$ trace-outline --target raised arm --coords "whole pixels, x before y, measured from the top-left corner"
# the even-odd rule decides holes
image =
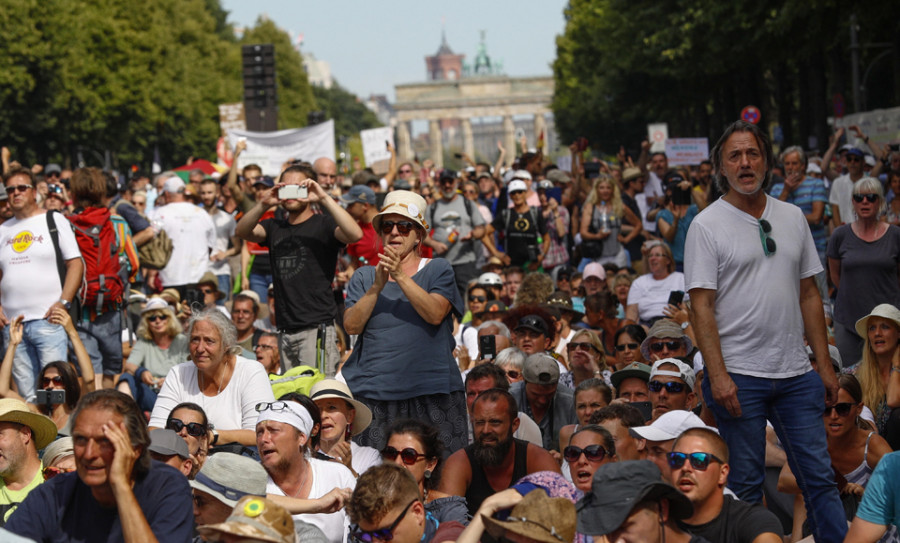
[[[82,389],[82,394],[86,394],[95,390],[96,388],[95,376],[90,356],[85,347],[74,325],[68,312],[61,308],[55,308],[50,316],[49,321],[62,326],[66,332],[69,340],[72,344],[80,372],[83,380]]]
[[[12,368],[16,350],[23,336],[23,324],[24,316],[20,315],[10,320],[9,343],[0,368],[0,397],[24,400],[20,395],[11,390]]]

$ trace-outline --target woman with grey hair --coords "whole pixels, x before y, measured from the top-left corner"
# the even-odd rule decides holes
[[[184,402],[192,402],[202,407],[213,426],[210,446],[234,442],[246,445],[256,445],[255,426],[258,413],[254,410],[257,403],[274,401],[272,389],[264,369],[259,363],[239,356],[241,349],[237,344],[237,332],[232,322],[218,310],[214,308],[201,311],[193,315],[187,325],[190,361],[175,366],[168,373],[153,410],[149,425],[151,429],[164,427],[169,412],[177,405]]]
[[[520,381],[524,379],[522,372],[525,358],[525,354],[516,347],[509,347],[499,352],[494,363],[504,371],[510,384]]]
[[[858,363],[862,355],[863,339],[855,331],[855,323],[879,304],[884,303],[900,306],[900,272],[897,267],[900,262],[900,227],[888,224],[880,219],[885,207],[885,199],[880,181],[870,177],[864,177],[855,183],[852,195],[852,206],[857,220],[837,228],[833,233],[826,252],[830,274],[837,291],[833,314],[835,339],[845,367]]]

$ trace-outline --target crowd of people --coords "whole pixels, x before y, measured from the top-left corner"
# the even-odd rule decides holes
[[[221,174],[200,169],[120,178],[98,169],[18,164],[4,151],[0,214],[0,313],[5,351],[0,371],[0,539],[12,541],[394,541],[398,543],[511,540],[569,543],[596,541],[665,542],[900,541],[900,465],[900,295],[900,151],[873,144],[858,127],[838,130],[822,156],[794,145],[776,153],[760,128],[740,120],[727,127],[703,164],[670,167],[667,156],[644,142],[636,159],[621,151],[611,162],[589,157],[574,143],[566,171],[525,141],[509,161],[503,148],[495,165],[470,160],[461,172],[392,157],[386,174],[341,171],[328,157],[301,157],[270,173],[251,163]],[[241,140],[233,151],[236,166],[247,145]]]

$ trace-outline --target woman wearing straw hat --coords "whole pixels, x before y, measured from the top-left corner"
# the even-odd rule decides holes
[[[372,414],[368,407],[355,399],[346,384],[331,378],[317,382],[312,388],[309,395],[320,410],[321,416],[319,451],[336,461],[344,464],[357,477],[370,467],[381,463],[381,456],[379,451],[371,447],[361,446],[351,441],[351,437],[357,435],[366,429],[372,421]]]
[[[453,315],[459,318],[464,310],[450,263],[443,259],[422,259],[419,252],[428,228],[424,215],[425,201],[420,195],[407,191],[394,191],[389,193],[379,214],[374,217],[373,226],[381,236],[384,252],[377,267],[368,266],[356,271],[349,284],[344,321],[346,332],[359,335],[355,348],[342,369],[342,375],[357,399],[373,411],[373,424],[358,436],[358,442],[380,450],[386,443],[385,428],[391,420],[408,417],[424,419],[439,427],[442,438],[452,452],[467,445],[466,409],[463,383],[454,357]]]

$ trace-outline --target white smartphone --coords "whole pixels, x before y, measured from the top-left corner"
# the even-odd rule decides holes
[[[278,196],[280,200],[295,199],[308,199],[308,187],[294,184],[290,184],[284,186],[279,189]]]

